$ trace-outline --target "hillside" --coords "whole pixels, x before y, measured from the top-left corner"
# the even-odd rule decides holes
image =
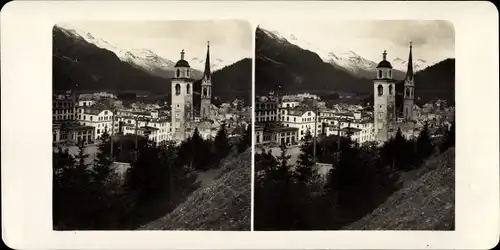
[[[224,101],[232,101],[237,98],[243,98],[246,104],[251,104],[252,88],[252,59],[248,58],[245,58],[233,64],[216,71],[212,75],[212,88],[214,97],[219,97]],[[201,80],[199,80],[194,83],[195,101],[194,105],[199,106],[198,102],[199,97],[197,98],[201,92]]]
[[[422,101],[426,102],[437,98],[440,99],[447,100],[449,105],[454,105],[455,97],[455,59],[447,59],[443,61],[436,64],[416,73],[415,78],[415,82],[416,87],[415,94],[420,97]]]
[[[230,156],[221,168],[221,175],[211,184],[192,193],[185,202],[181,204],[173,211],[164,217],[150,223],[139,228],[141,230],[235,230],[250,230],[251,178],[251,151],[250,149],[234,158]]]
[[[415,174],[413,178],[406,181],[402,188],[390,196],[386,202],[381,205],[370,214],[358,221],[343,229],[350,230],[454,230],[455,226],[455,148],[451,148],[442,154],[431,157]]]
[[[290,43],[286,40],[278,39],[268,32],[257,27],[256,34],[255,75],[256,95],[266,94],[270,91],[275,90],[281,83],[283,92],[288,93],[295,93],[304,91],[321,93],[337,91],[370,93],[372,89],[372,84],[370,80],[364,79],[360,79],[323,61],[316,53],[303,49],[296,45]]]
[[[170,95],[170,85],[169,72],[153,67],[155,62],[162,63],[156,58],[147,62],[150,67],[149,71],[135,65],[131,62],[123,62],[114,52],[99,47],[74,34],[55,26],[53,30],[53,90],[65,90],[73,88],[75,84],[79,84],[78,91],[107,91],[111,92],[146,91],[155,94]],[[240,96],[249,101],[251,94],[251,59],[246,58],[214,72],[212,80],[213,88],[213,95],[218,97],[223,101],[231,101]],[[194,86],[199,90],[200,80]],[[195,95],[195,100],[199,99],[199,93],[197,99]]]

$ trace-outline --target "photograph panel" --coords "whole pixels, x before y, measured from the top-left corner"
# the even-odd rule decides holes
[[[251,130],[253,30],[249,22],[236,20],[212,21],[174,20],[168,21],[78,21],[58,23],[53,27],[53,126],[53,230],[222,230],[226,231],[251,230]]]
[[[333,21],[272,22],[260,23],[256,31],[255,60],[255,161],[254,230],[455,230],[455,37],[453,23],[441,20],[397,20]]]

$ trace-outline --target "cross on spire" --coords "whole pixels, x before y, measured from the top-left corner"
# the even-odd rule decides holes
[[[386,60],[387,52],[388,51],[384,50],[383,55],[383,60],[385,61]]]
[[[180,54],[181,54],[181,60],[184,60],[184,57],[185,53],[183,48]]]

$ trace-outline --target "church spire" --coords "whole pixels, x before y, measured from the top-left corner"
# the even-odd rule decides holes
[[[210,66],[210,53],[209,51],[210,47],[210,43],[208,40],[207,45],[207,52],[205,64],[204,76],[208,79],[209,79],[211,75]]]
[[[413,72],[412,49],[412,43],[410,40],[410,49],[408,63],[407,73],[406,78],[409,80],[413,79]]]

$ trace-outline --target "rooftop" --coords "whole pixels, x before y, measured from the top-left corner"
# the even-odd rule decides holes
[[[279,127],[274,127],[269,130],[272,132],[294,132],[299,130],[298,128],[292,127],[287,127],[281,126]]]
[[[362,131],[361,129],[350,127],[346,127],[341,129],[343,130],[341,131],[346,132],[350,132],[348,131],[354,132],[358,132]]]

